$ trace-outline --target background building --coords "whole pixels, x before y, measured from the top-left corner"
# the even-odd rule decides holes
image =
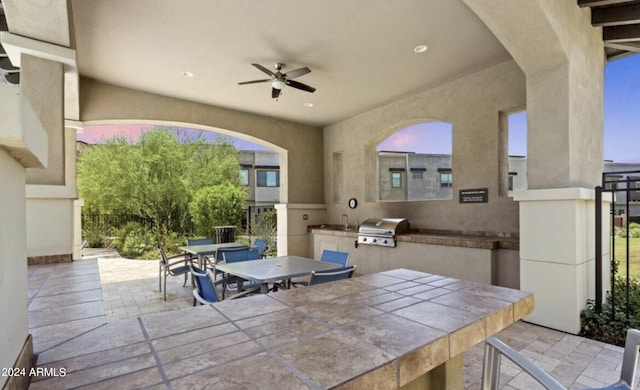
[[[241,184],[246,187],[247,194],[244,213],[242,223],[242,229],[248,231],[251,225],[259,220],[261,214],[270,209],[273,209],[275,204],[279,203],[280,183],[280,158],[278,153],[266,151],[250,151],[244,150],[240,152],[239,160],[240,164],[240,176]]]

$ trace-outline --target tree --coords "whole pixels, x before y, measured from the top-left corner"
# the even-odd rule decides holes
[[[223,184],[215,186],[205,187],[197,191],[192,200],[189,207],[196,229],[196,234],[207,237],[215,237],[215,226],[221,226],[230,225],[237,226],[240,224],[244,206],[244,202],[246,194],[244,189],[228,182]]]
[[[124,138],[115,138],[102,145],[98,145],[85,149],[79,157],[77,182],[80,195],[85,201],[85,211],[106,214],[127,213],[150,219],[156,227],[178,232],[185,232],[190,224],[189,204],[195,192],[201,188],[228,183],[238,185],[239,169],[237,150],[224,138],[217,139],[214,143],[207,143],[204,138],[187,139],[180,142],[174,132],[158,128],[146,131],[134,145]]]

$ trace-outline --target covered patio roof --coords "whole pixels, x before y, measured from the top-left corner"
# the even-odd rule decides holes
[[[603,39],[607,58],[611,60],[640,52],[640,0],[578,0],[579,7],[587,7],[591,9],[592,21],[593,27],[603,27]]]
[[[187,6],[170,1],[104,2],[71,1],[68,8],[66,2],[53,2],[47,11],[24,2],[5,0],[0,5],[0,11],[10,33],[4,33],[2,40],[14,64],[20,66],[19,53],[34,51],[64,62],[67,75],[67,93],[66,119],[79,120],[82,99],[79,95],[79,79],[88,78],[106,83],[175,98],[279,118],[314,126],[326,126],[424,89],[439,85],[509,59],[510,55],[491,32],[463,1],[405,1],[390,8],[385,1],[315,2],[291,2],[280,0],[257,4],[250,1],[193,1]],[[612,59],[640,51],[640,0],[577,0],[577,5],[591,13],[593,26],[602,27],[606,56]],[[313,94],[287,86],[278,100],[272,99],[270,82],[238,86],[240,82],[271,77],[252,66],[253,62],[275,72],[274,63],[285,63],[284,72],[307,66],[312,72],[295,80],[317,88]],[[425,52],[415,54],[413,49],[423,45],[427,47]]]

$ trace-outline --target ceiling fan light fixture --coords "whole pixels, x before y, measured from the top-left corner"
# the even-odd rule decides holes
[[[285,84],[283,81],[279,80],[274,80],[272,83],[272,87],[276,89],[281,90],[284,88]]]
[[[418,54],[423,53],[427,51],[428,47],[427,45],[418,45],[413,49],[414,53]]]

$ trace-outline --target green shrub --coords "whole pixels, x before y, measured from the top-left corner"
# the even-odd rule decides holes
[[[595,307],[595,302],[590,299],[587,303],[587,308],[581,312],[581,319],[582,325],[580,335],[592,339],[620,346],[624,346],[627,329],[640,327],[640,281],[634,279],[630,279],[629,288],[629,318],[627,319],[627,307],[626,302],[627,289],[626,278],[616,277],[614,285],[614,289],[615,293],[613,303],[611,292],[607,292],[606,300],[602,305],[602,311],[597,311]],[[613,308],[613,319],[612,316],[612,306]]]
[[[250,235],[259,238],[267,240],[267,248],[264,253],[269,256],[275,256],[277,253],[277,211],[274,209],[264,211],[257,222],[251,225],[250,230]]]
[[[124,241],[124,244],[121,250],[121,254],[125,257],[131,257],[136,258],[147,252],[154,250],[157,246],[157,239],[154,233],[146,228],[142,230],[133,231],[128,235]]]
[[[86,224],[83,226],[82,233],[83,240],[87,241],[86,242],[86,246],[92,248],[106,248],[110,247],[111,243],[111,231],[110,227],[105,224],[99,223],[93,223],[91,224]]]
[[[226,183],[220,185],[205,187],[197,191],[189,205],[189,210],[196,228],[196,234],[205,237],[215,237],[215,226],[237,226],[240,224],[243,211],[246,193],[244,189],[230,183]]]
[[[153,229],[136,222],[130,222],[121,228],[116,230],[116,238],[113,244],[123,257],[147,260],[156,260],[161,257],[156,247],[161,246],[169,256],[180,253],[178,247],[185,244],[185,236],[174,232],[169,232],[165,229]]]
[[[630,223],[629,226],[629,237],[632,238],[636,238],[640,237],[640,224],[636,223]]]
[[[168,232],[166,231],[156,232],[157,244],[162,247],[165,252],[169,256],[176,254],[183,252],[177,248],[184,246],[186,243],[186,237],[181,234],[173,232]],[[156,248],[154,252],[147,255],[143,255],[143,259],[158,259],[160,256]]]
[[[157,247],[159,239],[157,234],[150,228],[135,222],[130,222],[120,229],[117,230],[116,235],[115,245],[122,256],[130,258],[139,258],[143,253],[151,251]]]

